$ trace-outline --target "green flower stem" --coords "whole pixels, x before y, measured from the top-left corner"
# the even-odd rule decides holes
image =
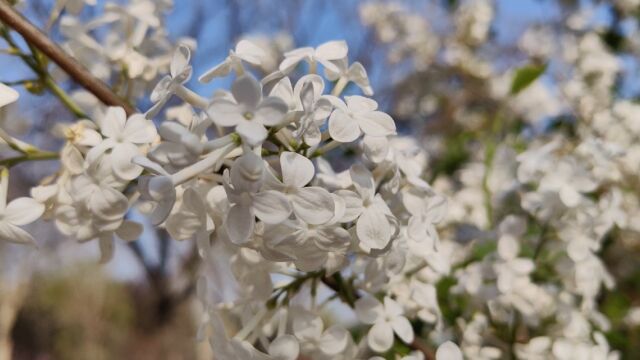
[[[56,96],[67,109],[71,112],[78,118],[83,119],[87,119],[89,118],[85,112],[78,106],[64,90],[57,85],[49,75],[46,75],[42,80],[44,85],[50,90],[52,94]]]
[[[0,160],[0,166],[4,166],[9,168],[20,163],[31,161],[35,161],[52,160],[58,159],[59,155],[58,153],[46,151],[40,151],[38,152],[33,152],[23,155]]]
[[[42,55],[42,59],[47,58],[54,62],[80,85],[90,92],[106,105],[111,106],[121,106],[129,116],[138,112],[133,106],[113,92],[111,88],[101,80],[97,78],[87,69],[72,57],[68,55],[65,51],[32,23],[13,8],[10,4],[5,1],[0,0],[0,20],[3,24],[2,30],[3,36],[7,37],[8,29],[11,29],[21,34],[29,46],[38,50]],[[28,57],[23,57],[28,64],[30,62]],[[19,48],[12,43],[8,43],[13,47]]]

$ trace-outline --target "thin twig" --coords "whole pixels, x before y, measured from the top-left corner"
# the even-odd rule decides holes
[[[58,159],[58,153],[52,152],[40,152],[38,153],[33,153],[0,160],[0,166],[12,167],[13,166],[23,162],[30,161],[50,160],[54,160]]]
[[[58,65],[62,69],[79,84],[94,95],[102,102],[106,105],[123,107],[128,115],[138,112],[133,107],[124,100],[116,95],[106,84],[94,76],[83,66],[69,55],[56,44],[47,37],[44,33],[18,12],[5,0],[0,0],[0,21],[9,27],[21,34],[27,42],[36,48]]]

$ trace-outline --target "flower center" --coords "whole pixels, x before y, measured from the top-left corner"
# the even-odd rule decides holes
[[[245,111],[243,115],[246,120],[252,120],[254,117],[254,113],[249,111]]]

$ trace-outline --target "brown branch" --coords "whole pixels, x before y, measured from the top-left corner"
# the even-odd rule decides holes
[[[28,43],[35,47],[54,62],[72,78],[79,84],[98,98],[105,105],[122,107],[128,115],[132,115],[138,111],[124,100],[118,96],[111,90],[109,86],[94,76],[82,65],[70,56],[61,48],[51,40],[44,33],[18,12],[5,0],[0,0],[0,21],[9,27],[21,34]]]

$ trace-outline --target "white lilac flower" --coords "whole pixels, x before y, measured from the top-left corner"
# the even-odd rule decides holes
[[[207,71],[197,79],[201,82],[208,83],[216,77],[226,76],[232,71],[236,71],[236,73],[240,75],[244,73],[243,61],[255,66],[260,66],[263,60],[267,55],[264,50],[249,40],[240,40],[236,46],[235,50],[230,50],[229,55],[224,61]]]
[[[225,187],[231,206],[225,220],[225,227],[230,240],[237,244],[243,244],[248,241],[254,230],[256,216],[261,220],[267,223],[278,223],[286,219],[292,211],[288,200],[282,193],[272,190],[260,191],[264,182],[264,166],[262,160],[253,153],[246,153],[235,161],[230,172],[225,170]]]
[[[42,216],[45,209],[44,205],[29,197],[21,197],[13,200],[7,204],[8,186],[9,174],[7,168],[1,168],[0,173],[0,240],[10,242],[25,244],[32,244],[34,241],[31,235],[19,227],[32,223]]]
[[[340,71],[336,72],[332,71],[331,68],[325,68],[325,72],[328,80],[333,81],[340,81],[341,78],[344,83],[352,82],[356,84],[363,92],[367,96],[372,96],[374,93],[369,81],[369,80],[365,67],[359,62],[355,62],[348,66],[348,59],[345,57],[341,59],[332,61]]]
[[[384,137],[395,134],[396,129],[393,119],[387,114],[377,110],[378,105],[374,100],[360,96],[345,96],[346,104],[337,97],[328,97],[331,101],[335,108],[329,119],[329,133],[334,140],[341,142],[351,142],[356,140],[364,133],[366,137]]]
[[[292,89],[290,79],[285,77],[274,86],[270,95],[282,98],[289,106],[290,114],[295,118],[296,128],[292,135],[299,141],[301,138],[308,146],[315,146],[319,144],[321,140],[321,128],[329,115],[333,107],[330,101],[323,96],[324,86],[324,81],[320,76],[313,74],[303,76]]]
[[[87,154],[86,159],[88,163],[96,162],[105,153],[110,150],[109,157],[114,174],[121,179],[126,180],[131,180],[139,176],[143,168],[132,163],[133,156],[142,155],[139,147],[150,143],[157,137],[157,131],[154,125],[141,114],[135,114],[127,119],[124,109],[117,107],[110,107],[102,118],[98,118],[98,123],[101,133],[105,137],[101,143],[90,150]]]
[[[201,196],[195,188],[187,188],[182,195],[182,200],[180,206],[167,218],[165,226],[172,238],[176,240],[184,240],[192,238],[199,232],[206,228],[207,224],[207,212]]]
[[[313,163],[307,158],[299,154],[291,152],[283,152],[280,156],[280,163],[282,175],[282,182],[278,179],[269,171],[267,171],[267,181],[266,186],[282,193],[288,197],[291,203],[294,214],[299,218],[305,222],[312,225],[318,225],[326,223],[334,217],[335,211],[335,206],[334,199],[328,191],[320,187],[314,186],[306,186],[313,180],[315,173],[315,169]]]
[[[265,126],[276,126],[281,124],[287,111],[288,107],[284,101],[276,97],[262,98],[262,86],[252,75],[243,75],[233,83],[232,90],[233,100],[225,98],[216,98],[212,100],[206,112],[215,124],[226,127],[235,127],[235,130],[248,145],[255,146],[261,144],[267,137],[268,133]]]
[[[181,124],[171,121],[165,121],[157,130],[163,141],[151,148],[148,154],[148,158],[165,166],[169,166],[175,169],[180,169],[197,161],[204,151],[205,147],[201,140],[205,130],[205,126],[194,126],[187,128]],[[194,118],[201,118],[194,115]]]
[[[290,73],[300,62],[305,61],[313,67],[318,66],[315,64],[319,63],[325,67],[325,68],[335,72],[339,72],[339,69],[332,61],[343,59],[347,56],[348,48],[345,41],[331,41],[323,44],[314,49],[315,48],[308,47],[300,48],[284,53],[285,59],[279,64],[279,71],[284,74]]]
[[[389,297],[384,297],[384,304],[372,296],[367,296],[356,300],[355,309],[356,315],[360,321],[366,324],[373,325],[368,333],[367,342],[370,348],[377,352],[385,352],[392,347],[394,339],[394,332],[404,343],[411,343],[414,339],[414,333],[410,323],[405,316],[401,305]]]
[[[441,196],[430,196],[427,192],[416,189],[407,189],[402,190],[402,200],[403,204],[411,215],[407,227],[407,233],[410,238],[428,242],[429,246],[435,249],[439,248],[439,237],[435,225],[442,221],[446,213],[447,207],[447,203],[445,198]]]
[[[360,241],[359,245],[364,251],[379,250],[384,249],[389,243],[393,234],[393,229],[388,217],[392,217],[390,210],[380,195],[376,193],[375,181],[371,172],[362,165],[353,165],[350,170],[351,179],[356,192],[348,190],[340,190],[335,193],[346,201],[346,213],[340,222],[356,221],[356,233]]]
[[[288,260],[293,261],[297,268],[303,271],[316,271],[325,267],[328,274],[335,272],[337,267],[341,265],[348,249],[351,244],[351,234],[337,224],[317,225],[311,225],[299,220],[288,220],[276,225],[265,226],[263,241],[266,248],[272,255],[276,253]]]
[[[350,335],[348,331],[339,325],[333,325],[325,330],[323,320],[313,312],[302,309],[294,309],[293,328],[293,333],[300,342],[303,353],[308,354],[321,353],[318,355],[332,356],[336,355],[344,351],[347,346]]]
[[[184,45],[179,45],[170,64],[170,75],[167,75],[160,80],[155,87],[150,96],[150,100],[155,104],[147,112],[145,116],[150,119],[156,116],[160,110],[168,101],[175,92],[184,84],[189,81],[192,75],[192,68],[190,64],[190,59],[191,55],[188,47]]]

